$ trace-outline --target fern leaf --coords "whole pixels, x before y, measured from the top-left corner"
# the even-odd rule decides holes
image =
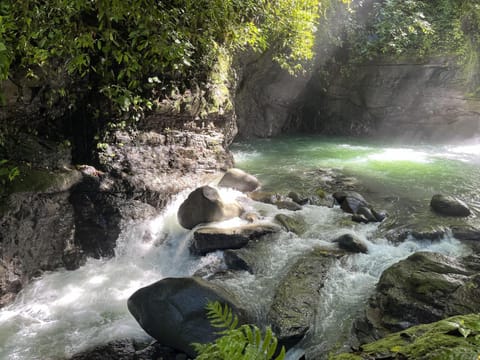
[[[268,357],[268,353],[270,349],[273,335],[272,331],[270,327],[267,327],[266,330],[264,339],[262,345],[262,352],[267,354],[267,359]]]
[[[227,305],[222,306],[218,301],[213,302],[208,302],[206,306],[207,312],[207,316],[210,321],[211,325],[216,328],[221,328],[233,330],[238,326],[238,318],[233,312],[229,306]]]
[[[276,360],[284,360],[286,354],[285,353],[285,348],[286,347],[282,346],[280,353],[275,359]]]

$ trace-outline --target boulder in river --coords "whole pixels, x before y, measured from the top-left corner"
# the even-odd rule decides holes
[[[198,224],[216,221],[221,221],[240,216],[243,211],[242,207],[236,202],[228,203],[224,202],[216,188],[207,185],[198,188],[189,194],[186,200],[181,205],[178,211],[177,216],[179,222],[181,226],[187,229],[192,229]]]
[[[332,242],[337,243],[339,248],[348,252],[357,253],[368,253],[368,248],[365,242],[354,234],[347,233],[342,235],[334,240]]]
[[[335,261],[340,255],[320,250],[315,250],[310,253],[299,258],[282,280],[275,293],[271,306],[267,316],[267,322],[271,324],[273,329],[279,340],[283,344],[287,347],[293,346],[305,336],[307,332],[314,324],[316,308],[321,301],[320,292],[324,285],[328,271]]]
[[[232,294],[219,286],[197,277],[189,278],[166,278],[136,291],[128,300],[128,309],[144,330],[163,345],[168,346],[186,353],[190,356],[196,355],[191,343],[208,343],[213,341],[219,336],[217,333],[218,329],[213,328],[206,316],[205,307],[208,301],[218,301],[229,306],[239,318],[240,323],[250,323],[246,312]]]
[[[466,217],[471,215],[471,211],[467,205],[462,201],[452,196],[448,196],[437,194],[432,197],[430,204],[431,208],[437,213],[442,215],[458,217]]]
[[[224,175],[218,184],[219,187],[226,187],[234,189],[243,192],[251,192],[260,187],[260,183],[257,178],[252,175],[247,173],[242,170],[235,168],[230,168]]]
[[[380,338],[391,332],[403,330],[411,326],[440,320],[449,316],[480,312],[480,258],[475,256],[459,259],[431,252],[418,252],[399,262],[384,271],[376,287],[376,292],[370,299],[365,314],[365,318],[355,323],[355,331],[361,344]]]
[[[201,228],[195,231],[193,241],[190,247],[190,251],[195,254],[203,255],[209,252],[227,249],[238,249],[246,245],[251,240],[257,239],[265,235],[281,231],[278,226],[266,224],[250,224],[232,228],[223,228],[207,227]]]

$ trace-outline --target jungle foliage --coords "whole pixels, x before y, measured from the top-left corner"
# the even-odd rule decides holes
[[[356,15],[350,18],[347,24],[346,46],[353,51],[349,54],[355,61],[361,61],[383,57],[398,59],[406,58],[423,60],[441,57],[453,59],[465,69],[470,89],[474,92],[478,92],[480,68],[479,54],[480,46],[480,4],[475,0],[400,0],[358,1],[351,3]]]
[[[90,90],[96,91],[111,102],[118,112],[135,111],[152,107],[152,100],[166,95],[174,89],[188,88],[192,83],[206,81],[206,77],[216,60],[220,46],[231,51],[249,48],[262,52],[270,51],[277,62],[289,72],[296,73],[303,71],[305,63],[313,58],[314,34],[323,4],[317,0],[172,0],[167,1],[147,0],[5,0],[0,3],[0,80],[8,78],[12,73],[20,71],[33,78],[50,73],[53,69],[66,72],[72,78],[86,80]],[[68,89],[62,88],[57,91],[62,96],[68,95]]]

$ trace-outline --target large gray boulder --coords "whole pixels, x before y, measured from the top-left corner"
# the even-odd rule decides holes
[[[260,187],[260,183],[256,177],[247,173],[242,170],[236,168],[232,168],[227,171],[219,182],[218,186],[231,188],[243,192],[251,192]]]
[[[462,201],[452,196],[448,196],[437,194],[432,197],[430,204],[431,208],[437,213],[442,215],[460,217],[466,217],[471,215],[471,211],[467,205]]]
[[[177,215],[178,220],[181,226],[187,229],[192,229],[198,224],[216,221],[221,221],[240,216],[243,211],[242,207],[236,202],[228,203],[223,202],[217,189],[207,185],[198,188],[189,194],[187,198],[182,204],[179,209]]]
[[[249,322],[246,315],[246,311],[242,308],[234,296],[219,286],[197,277],[190,278],[166,278],[136,291],[128,300],[128,309],[144,330],[163,345],[168,346],[186,353],[192,357],[196,355],[191,343],[206,343],[214,341],[218,337],[216,333],[218,329],[213,328],[206,316],[206,311],[205,307],[208,301],[218,301],[223,304],[228,304],[238,317],[241,323]]]
[[[327,252],[320,250],[315,250],[299,258],[282,280],[276,291],[269,311],[267,317],[267,322],[271,324],[273,329],[279,340],[283,344],[287,347],[293,346],[304,337],[313,324],[316,310],[319,304],[322,300],[319,295],[326,279],[328,271],[335,261],[341,255]]]
[[[194,233],[194,238],[192,243],[190,246],[190,251],[195,254],[203,255],[209,252],[227,249],[238,249],[248,244],[250,240],[257,239],[265,235],[275,233],[280,231],[279,226],[264,224],[250,224],[232,228],[224,228],[206,227],[198,229]]]
[[[370,299],[363,319],[356,322],[355,331],[361,344],[381,338],[389,333],[402,330],[410,326],[437,321],[450,316],[480,312],[480,257],[470,257],[459,259],[431,252],[418,252],[388,268],[382,275],[376,287],[376,292]]]

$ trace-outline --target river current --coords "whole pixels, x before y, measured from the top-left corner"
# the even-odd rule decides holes
[[[89,260],[86,265],[75,271],[62,270],[45,274],[28,285],[19,295],[14,303],[0,311],[0,359],[18,360],[35,359],[63,359],[97,344],[124,338],[149,339],[128,312],[125,301],[137,289],[165,277],[190,275],[207,265],[222,265],[222,253],[218,252],[202,257],[191,256],[187,248],[193,232],[181,229],[176,219],[177,209],[187,195],[187,191],[178,195],[160,215],[145,222],[127,224],[117,242],[116,257],[108,260]],[[433,218],[428,208],[428,202],[432,195],[439,192],[456,195],[469,203],[475,212],[468,221],[477,225],[480,202],[480,144],[405,146],[383,143],[373,143],[341,139],[327,140],[311,137],[291,137],[272,140],[260,140],[235,144],[233,148],[237,166],[257,176],[265,189],[287,193],[292,190],[308,193],[318,188],[319,176],[329,176],[324,172],[318,173],[317,169],[332,169],[348,177],[357,179],[367,199],[387,209],[390,215],[406,221],[429,221]],[[370,253],[352,255],[337,263],[330,271],[321,296],[323,300],[316,312],[316,326],[304,344],[312,355],[326,353],[346,339],[353,319],[363,308],[381,274],[387,267],[419,250],[434,251],[459,257],[468,254],[471,250],[448,234],[440,241],[432,242],[425,239],[409,239],[396,246],[378,234],[378,224],[352,224],[339,208],[307,205],[299,212],[309,225],[309,230],[301,237],[285,232],[279,238],[258,247],[263,260],[257,275],[241,272],[222,283],[253,306],[259,321],[263,321],[276,285],[297,256],[317,246],[331,247],[331,240],[341,233],[352,232],[364,239]],[[262,213],[267,221],[280,212],[288,214],[289,210],[279,210],[273,206],[243,199],[247,207]],[[242,197],[240,193],[224,190],[222,197]],[[239,218],[220,225],[227,226],[242,222]]]

